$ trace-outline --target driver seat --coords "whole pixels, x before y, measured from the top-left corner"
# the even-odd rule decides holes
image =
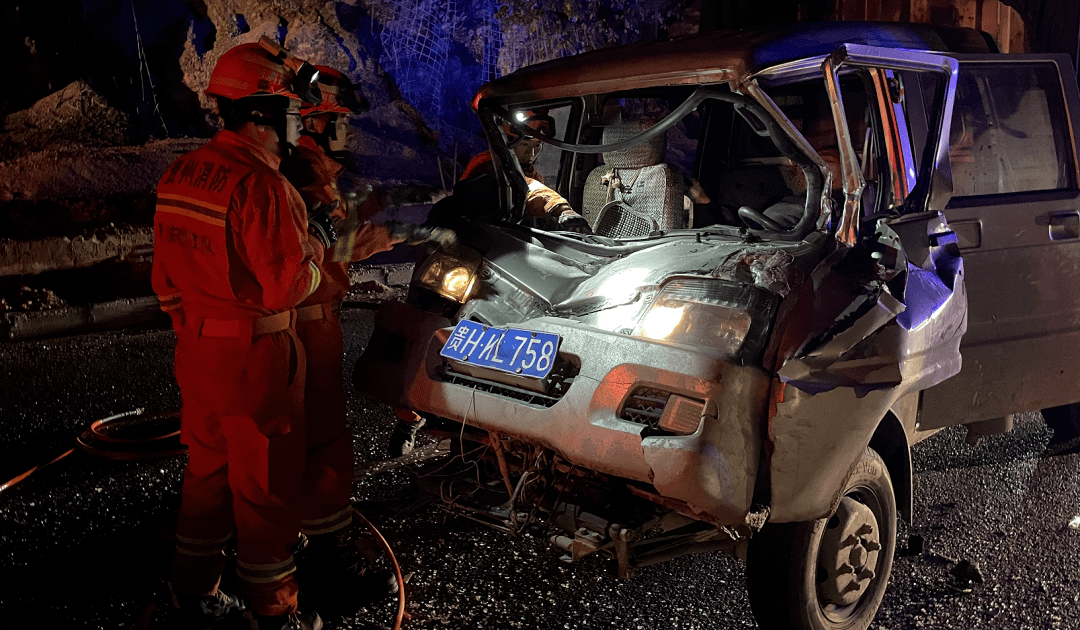
[[[666,134],[660,134],[648,141],[621,151],[603,153],[604,163],[592,170],[586,180],[583,198],[583,215],[597,235],[617,238],[645,236],[655,231],[685,228],[688,223],[688,211],[684,208],[685,179],[679,170],[662,162],[666,152]],[[602,144],[611,144],[629,139],[653,126],[653,122],[640,120],[609,125],[603,129]]]

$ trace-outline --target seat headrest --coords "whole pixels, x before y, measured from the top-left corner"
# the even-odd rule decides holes
[[[666,152],[666,134],[661,133],[648,141],[625,150],[603,153],[605,163],[611,167],[623,169],[634,169],[657,165],[663,162]],[[653,121],[638,120],[605,126],[602,136],[602,144],[611,144],[629,139],[656,125]]]

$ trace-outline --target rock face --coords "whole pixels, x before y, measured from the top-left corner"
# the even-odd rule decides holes
[[[230,48],[268,36],[312,63],[336,67],[352,78],[372,107],[354,118],[348,171],[368,183],[448,189],[471,156],[487,148],[469,102],[482,83],[522,66],[599,47],[661,35],[686,0],[569,0],[525,6],[504,0],[134,0],[130,3],[84,0],[77,12],[73,4],[58,5],[57,13],[67,12],[72,47],[61,54],[45,37],[57,16],[36,8],[6,13],[2,37],[23,39],[17,28],[27,28],[25,55],[42,60],[70,56],[71,65],[56,63],[46,76],[52,82],[60,68],[75,69],[87,76],[47,95],[25,110],[8,114],[0,127],[0,237],[20,240],[70,236],[109,224],[146,226],[151,223],[154,187],[165,167],[180,154],[198,146],[217,126],[212,103],[203,94],[217,60]],[[200,134],[204,139],[154,140],[186,133]],[[96,50],[94,60],[85,59],[88,50]]]
[[[393,80],[380,68],[377,51],[371,52],[367,45],[339,19],[339,4],[351,26],[358,27],[366,11],[349,2],[328,2],[324,0],[207,0],[206,13],[215,31],[213,47],[201,52],[194,28],[190,32],[179,60],[186,86],[199,95],[210,118],[213,105],[203,93],[216,63],[223,53],[236,45],[257,41],[264,35],[279,41],[293,53],[317,65],[328,65],[342,70],[357,84],[372,108],[352,121],[360,133],[353,133],[350,149],[354,159],[353,169],[377,178],[438,182],[436,151],[439,136],[409,102],[395,89]]]
[[[11,159],[64,142],[97,146],[188,134],[210,136],[217,121],[203,93],[217,59],[230,47],[268,36],[310,61],[339,68],[356,82],[373,107],[354,120],[353,169],[368,177],[442,185],[456,155],[458,173],[472,155],[486,148],[469,102],[482,83],[526,65],[595,48],[663,35],[667,27],[684,19],[687,0],[567,0],[529,4],[499,0],[133,0],[127,4],[103,0],[61,3],[49,11],[28,5],[4,12],[3,42],[27,68],[16,86],[29,89],[34,71],[50,84],[62,75],[81,74],[86,81],[76,81],[25,110],[8,115],[0,148],[0,160]],[[55,33],[55,23],[67,20],[64,34]]]
[[[478,122],[467,104],[483,82],[533,63],[597,48],[662,35],[668,24],[680,17],[681,0],[645,0],[640,2],[572,0],[524,6],[520,3],[486,0],[205,0],[206,14],[216,33],[212,48],[201,52],[196,30],[192,28],[180,59],[185,85],[200,95],[220,54],[238,44],[256,41],[263,35],[279,40],[292,52],[312,62],[339,68],[359,85],[372,110],[355,118],[352,150],[355,170],[380,179],[410,180],[439,185],[439,159],[459,159],[458,173],[470,156],[486,148]]]

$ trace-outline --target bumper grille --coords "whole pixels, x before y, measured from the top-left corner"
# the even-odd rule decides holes
[[[579,370],[576,363],[564,359],[557,355],[554,368],[544,380],[546,394],[510,385],[455,372],[445,365],[437,372],[442,381],[519,401],[532,406],[547,408],[554,406],[567,392]]]
[[[560,399],[535,392],[451,372],[445,372],[442,376],[446,382],[513,399],[532,405],[548,408],[554,405]]]
[[[645,387],[638,387],[629,396],[623,408],[621,415],[622,419],[649,427],[654,430],[659,430],[659,421],[667,404],[671,392]]]

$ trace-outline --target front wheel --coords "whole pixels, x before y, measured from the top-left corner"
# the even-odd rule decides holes
[[[831,517],[808,522],[768,524],[750,540],[746,571],[748,595],[752,611],[762,630],[865,630],[870,624],[881,602],[892,566],[896,537],[896,503],[888,470],[878,454],[868,448],[847,480],[839,506]]]

